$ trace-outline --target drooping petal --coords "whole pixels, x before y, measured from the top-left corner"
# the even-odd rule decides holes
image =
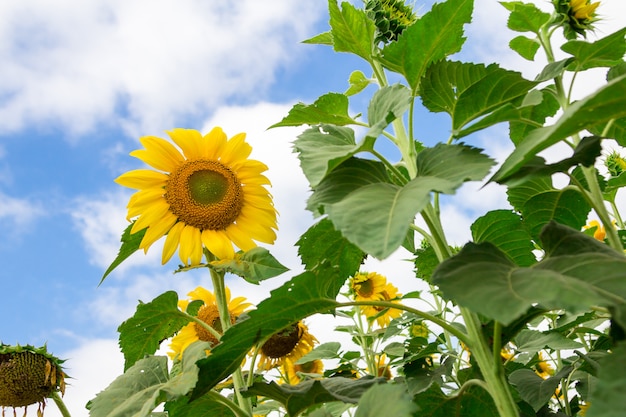
[[[235,224],[229,226],[225,231],[229,239],[240,249],[244,251],[247,251],[257,246],[252,239],[247,231],[242,229],[239,225]]]
[[[162,265],[168,262],[176,251],[179,245],[181,232],[185,225],[182,221],[174,225],[169,231],[166,238],[163,249],[162,258]]]
[[[191,258],[191,264],[199,264],[202,258],[202,246],[200,236],[200,230],[193,226],[186,225],[181,232],[179,250],[179,256],[181,260],[185,265],[189,265],[189,261]]]
[[[123,186],[134,189],[140,189],[160,187],[165,187],[168,177],[166,174],[147,169],[137,169],[125,173],[116,178],[114,181]]]
[[[163,237],[177,221],[177,217],[173,214],[168,211],[159,222],[153,223],[147,230],[142,240],[140,247],[145,251],[156,241]]]
[[[169,211],[169,205],[164,201],[149,207],[143,213],[135,222],[131,230],[132,233],[135,233],[160,221]]]
[[[234,250],[231,242],[228,238],[227,234],[222,231],[208,230],[202,230],[202,242],[209,251],[219,259],[234,259]]]

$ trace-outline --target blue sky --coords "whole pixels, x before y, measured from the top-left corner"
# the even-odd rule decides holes
[[[160,246],[156,243],[147,255],[137,253],[97,288],[99,280],[117,252],[119,237],[126,225],[125,206],[131,192],[116,185],[112,180],[124,171],[142,166],[127,153],[139,147],[138,137],[145,135],[165,136],[164,131],[176,127],[190,127],[206,132],[215,125],[222,126],[229,136],[246,131],[256,158],[267,163],[279,216],[279,237],[272,251],[284,264],[297,271],[299,264],[293,244],[314,220],[303,208],[308,188],[289,146],[299,129],[286,128],[267,131],[268,126],[280,120],[296,101],[311,102],[328,91],[345,91],[351,70],[366,68],[356,59],[323,46],[304,45],[299,42],[328,29],[325,0],[272,0],[272,8],[257,0],[230,2],[176,1],[105,0],[83,1],[7,0],[0,5],[0,234],[0,278],[3,300],[0,304],[0,341],[11,344],[47,344],[50,351],[65,359],[72,380],[67,392],[67,403],[74,416],[87,415],[83,404],[122,371],[115,328],[133,313],[138,299],[146,301],[168,289],[178,290],[181,297],[203,282],[210,287],[207,277],[197,272],[173,275],[177,262],[160,267]],[[477,0],[474,21],[468,28],[469,40],[459,59],[487,62],[497,61],[532,78],[542,65],[527,62],[507,51],[506,11],[494,0]],[[501,190],[492,185],[478,192],[479,184],[461,189],[454,203],[444,206],[445,225],[453,242],[461,244],[468,239],[471,220],[489,210],[507,206]],[[503,156],[509,148],[504,125],[468,140],[471,144],[487,147],[491,155]],[[293,273],[258,287],[232,279],[227,284],[237,293],[258,301]],[[372,263],[382,273],[409,278],[411,269],[403,252],[382,263]],[[434,116],[421,128],[428,143],[447,139],[446,116]],[[607,16],[626,16],[622,0],[606,0],[599,11]],[[600,30],[607,35],[625,24],[609,17]],[[413,281],[392,281],[404,292],[412,290]],[[430,10],[431,0],[416,1],[418,11]],[[365,112],[357,101],[351,113]],[[55,417],[52,404],[45,412]],[[544,8],[547,2],[535,1]]]

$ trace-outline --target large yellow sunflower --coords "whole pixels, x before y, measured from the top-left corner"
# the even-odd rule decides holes
[[[281,365],[287,360],[294,362],[312,350],[317,339],[308,332],[308,328],[303,322],[298,322],[271,336],[260,348],[260,359],[258,368],[268,370]]]
[[[178,148],[165,139],[152,136],[141,137],[140,141],[145,148],[134,151],[130,154],[156,169],[138,169],[124,173],[115,180],[120,185],[138,190],[130,199],[128,206],[128,219],[137,218],[130,233],[147,229],[139,247],[145,251],[162,236],[167,235],[163,249],[162,262],[166,263],[178,248],[181,261],[185,264],[197,264],[201,262],[204,247],[219,259],[228,259],[234,256],[233,244],[242,250],[246,251],[256,246],[256,242],[273,243],[276,237],[276,213],[271,196],[265,187],[270,181],[262,174],[268,167],[259,161],[247,159],[253,149],[245,141],[245,133],[239,133],[229,140],[221,128],[217,127],[203,137],[197,130],[177,128],[167,133]]]
[[[202,287],[198,287],[187,294],[191,298],[187,300],[179,300],[178,305],[181,310],[186,311],[188,306],[192,301],[199,300],[203,301],[204,305],[199,310],[197,316],[201,320],[208,324],[219,333],[222,333],[222,329],[216,299],[213,293]],[[189,323],[180,330],[177,335],[173,337],[170,344],[171,352],[167,352],[171,359],[180,359],[185,349],[190,345],[196,341],[201,340],[209,342],[214,345],[219,343],[216,337],[198,323]],[[253,304],[246,302],[245,297],[238,297],[231,300],[231,295],[230,290],[226,287],[225,289],[231,323],[235,324],[235,320],[246,310]]]
[[[384,276],[374,272],[367,273],[357,273],[350,281],[350,289],[355,301],[390,301],[396,303],[401,296],[396,287],[389,283]],[[390,323],[391,319],[399,317],[403,313],[399,309],[374,306],[360,306],[361,311],[367,318],[375,318],[380,327],[385,327]]]

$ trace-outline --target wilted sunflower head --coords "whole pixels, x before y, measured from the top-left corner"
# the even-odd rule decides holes
[[[175,129],[167,133],[176,146],[167,140],[152,136],[141,137],[140,141],[145,148],[130,153],[155,169],[138,169],[124,173],[115,180],[120,185],[138,190],[129,200],[127,219],[135,219],[130,233],[146,230],[139,247],[145,251],[161,237],[166,236],[162,256],[162,263],[166,263],[177,249],[182,262],[187,265],[201,263],[204,247],[219,259],[233,259],[235,251],[233,245],[246,252],[256,246],[256,242],[273,243],[276,237],[276,213],[271,196],[265,187],[271,183],[262,173],[267,170],[267,166],[259,161],[248,159],[253,147],[245,142],[245,134],[241,133],[229,139],[221,128],[216,127],[204,136],[192,129]]]
[[[196,316],[202,321],[207,324],[220,334],[223,332],[216,299],[213,293],[202,287],[199,287],[188,293],[189,299],[179,301],[178,305],[181,310],[186,311],[191,303],[196,301],[200,301],[204,304],[198,309]],[[206,341],[215,346],[219,341],[216,336],[199,323],[193,322],[183,327],[172,339],[170,345],[171,350],[168,354],[172,360],[180,359],[185,349],[193,343],[199,340]],[[230,321],[233,325],[237,318],[247,310],[252,304],[247,302],[245,297],[237,297],[231,300],[231,293],[227,286],[225,290],[230,317]]]
[[[65,374],[61,366],[64,361],[57,358],[47,352],[46,346],[38,348],[29,345],[23,346],[18,345],[14,346],[0,344],[0,407],[20,407],[38,403],[41,411],[45,405],[45,400],[54,392],[60,392],[64,395],[65,387]]]
[[[561,24],[564,30],[564,34],[567,39],[574,39],[579,35],[586,36],[586,31],[593,29],[593,23],[597,21],[596,9],[600,6],[600,2],[591,3],[591,0],[553,0],[556,11],[560,18],[557,24]]]
[[[287,360],[294,362],[312,350],[317,340],[314,336],[309,333],[306,325],[300,321],[278,332],[271,336],[260,348],[260,359],[258,368],[268,370],[281,365]]]
[[[396,40],[403,31],[417,20],[417,16],[413,11],[411,7],[407,6],[403,0],[367,0],[365,3],[365,10],[376,25],[377,31],[376,41],[386,43]]]

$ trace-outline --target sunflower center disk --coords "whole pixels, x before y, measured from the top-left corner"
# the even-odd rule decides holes
[[[369,279],[366,280],[358,283],[357,284],[356,286],[358,294],[363,297],[368,297],[372,296],[374,291],[374,287],[372,281]]]
[[[219,315],[218,309],[216,305],[205,305],[200,308],[196,317],[209,325],[219,333],[221,334],[223,331]],[[196,333],[199,339],[204,341],[211,342],[214,346],[219,342],[216,337],[205,328],[197,323],[195,325]],[[231,315],[231,323],[234,324],[235,320]]]
[[[204,160],[191,160],[184,163],[170,174],[166,187],[165,199],[170,205],[170,210],[182,221],[201,230],[224,230],[238,218],[243,204],[243,191],[239,180],[233,171],[218,161]]]
[[[294,350],[301,338],[300,327],[297,324],[285,330],[270,337],[262,346],[261,351],[268,357],[274,359],[285,357]]]

